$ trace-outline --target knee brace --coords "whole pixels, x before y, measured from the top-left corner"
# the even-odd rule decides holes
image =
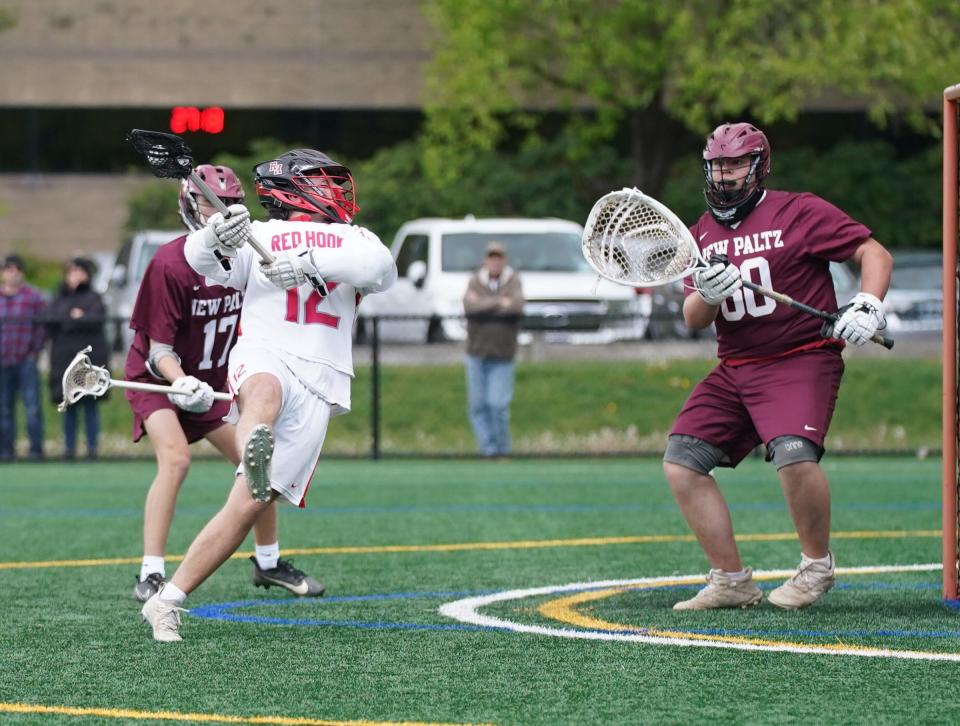
[[[725,462],[729,463],[729,457],[719,448],[697,437],[680,434],[669,435],[667,446],[663,457],[663,461],[680,465],[703,474],[708,474],[717,466]]]
[[[823,448],[806,438],[794,435],[785,435],[772,439],[767,447],[767,460],[773,462],[778,470],[787,465],[806,461],[819,462],[824,452]]]

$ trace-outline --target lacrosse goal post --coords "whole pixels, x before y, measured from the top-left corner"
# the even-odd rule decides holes
[[[957,312],[958,254],[958,205],[960,201],[960,190],[958,184],[958,149],[960,138],[958,134],[958,112],[960,108],[960,83],[944,89],[943,144],[943,352],[942,490],[943,576],[943,598],[948,601],[958,602],[958,576],[960,572],[960,473],[960,390],[958,386],[958,339],[960,335]]]

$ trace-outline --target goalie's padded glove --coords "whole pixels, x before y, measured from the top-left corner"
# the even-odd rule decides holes
[[[859,292],[849,303],[838,310],[836,321],[826,321],[821,329],[821,336],[828,338],[843,339],[855,345],[860,346],[871,340],[876,333],[886,327],[886,323],[880,299],[869,293]]]
[[[711,305],[718,305],[725,299],[742,287],[742,281],[740,272],[737,266],[729,262],[728,257],[721,255],[715,255],[710,258],[708,267],[697,270],[694,274],[694,282],[697,292],[705,302]]]
[[[174,381],[171,386],[173,390],[181,392],[167,394],[168,399],[179,408],[191,413],[205,413],[211,408],[214,402],[214,391],[210,385],[192,376],[182,376]]]
[[[310,283],[323,298],[328,294],[324,280],[318,271],[313,258],[313,250],[308,250],[298,253],[279,253],[273,263],[261,265],[261,271],[270,282],[284,290],[295,288],[306,282]]]

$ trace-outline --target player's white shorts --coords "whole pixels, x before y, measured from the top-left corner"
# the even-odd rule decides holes
[[[271,470],[271,487],[295,506],[305,506],[304,497],[320,455],[331,415],[331,407],[329,403],[305,387],[274,351],[241,341],[230,353],[228,384],[235,395],[250,376],[260,373],[270,373],[279,380],[282,391],[282,404],[273,428],[275,444]],[[236,471],[243,474],[242,463]],[[235,405],[231,415],[236,418]]]

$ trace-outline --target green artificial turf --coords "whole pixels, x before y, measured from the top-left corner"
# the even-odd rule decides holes
[[[296,564],[328,583],[328,598],[306,601],[251,587],[249,562],[232,559],[188,599],[181,644],[154,644],[130,596],[139,557],[143,498],[154,471],[148,462],[3,466],[0,517],[4,548],[0,564],[0,720],[18,724],[134,723],[151,712],[290,719],[528,724],[641,723],[945,723],[955,706],[960,664],[921,660],[736,650],[566,638],[468,627],[437,612],[441,605],[474,594],[575,583],[703,573],[707,564],[675,507],[656,460],[567,459],[509,461],[321,461],[304,510],[281,509],[281,547],[308,551],[293,556]],[[622,590],[582,605],[577,613],[627,628],[650,628],[781,642],[960,653],[960,614],[940,603],[939,571],[840,576],[837,588],[806,612],[782,612],[767,604],[746,612],[674,613],[669,606],[693,591],[692,586]],[[834,489],[833,546],[840,566],[904,565],[939,561],[939,464],[936,460],[828,458],[823,463]],[[758,569],[792,569],[800,554],[774,471],[752,458],[736,470],[720,472],[746,563]],[[182,555],[195,533],[221,504],[232,475],[226,463],[197,461],[180,495],[168,552]],[[481,612],[518,624],[564,628],[537,609],[560,594],[494,604]],[[104,709],[98,717],[40,712],[41,706]],[[201,616],[226,603],[247,603],[221,612],[253,619],[247,623]],[[12,704],[27,704],[20,715],[2,712]]]

